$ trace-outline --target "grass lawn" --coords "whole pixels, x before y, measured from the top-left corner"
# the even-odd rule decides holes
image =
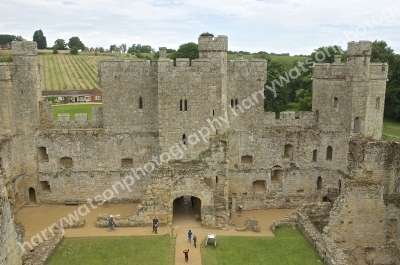
[[[213,245],[204,246],[204,242],[201,246],[202,265],[239,265],[243,264],[250,265],[268,264],[275,265],[318,265],[325,264],[320,260],[318,255],[310,243],[300,231],[291,227],[283,227],[275,230],[276,237],[250,237],[228,236],[223,236],[217,237],[217,245],[216,249]]]
[[[399,141],[400,139],[400,122],[395,121],[387,118],[384,118],[383,125],[383,132],[382,139],[395,141]]]
[[[175,246],[168,234],[163,236],[146,236],[124,237],[101,237],[79,238],[65,238],[50,258],[47,265],[97,265],[101,264],[114,265],[137,264],[138,265],[174,265],[174,258]]]
[[[53,105],[53,118],[54,120],[58,120],[58,114],[61,113],[70,113],[71,121],[75,121],[75,113],[88,113],[88,120],[92,120],[92,107],[100,107],[103,105],[101,104],[87,104],[81,103],[79,104],[75,104],[57,105]]]

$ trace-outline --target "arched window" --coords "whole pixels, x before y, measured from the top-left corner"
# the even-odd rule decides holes
[[[321,190],[322,188],[322,179],[320,175],[317,180],[317,190]]]
[[[139,109],[142,109],[143,107],[143,101],[141,96],[139,99]]]
[[[333,148],[330,146],[327,147],[326,160],[327,160],[331,161],[332,159],[333,152]]]
[[[354,133],[359,133],[360,131],[360,121],[358,117],[357,116],[354,120]]]
[[[338,99],[336,96],[334,99],[334,108],[338,108]]]

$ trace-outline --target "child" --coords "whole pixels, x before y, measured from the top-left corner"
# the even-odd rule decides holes
[[[189,243],[191,243],[191,239],[192,233],[190,229],[188,232],[188,237]]]
[[[197,237],[194,235],[193,238],[193,240],[195,248],[196,248]]]
[[[185,260],[187,263],[188,259],[188,255],[189,249],[184,250],[183,252],[185,256]]]

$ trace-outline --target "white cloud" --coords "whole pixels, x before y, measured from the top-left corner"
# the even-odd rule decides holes
[[[21,35],[30,41],[35,30],[42,29],[47,39],[48,46],[52,46],[55,40],[61,38],[67,41],[74,36],[78,36],[86,46],[93,47],[100,46],[107,48],[112,44],[126,43],[128,47],[135,43],[152,45],[156,49],[161,46],[176,48],[181,44],[192,41],[196,42],[199,34],[205,31],[228,36],[231,50],[240,50],[278,52],[289,52],[293,54],[309,54],[313,49],[323,45],[331,45],[341,38],[343,48],[346,41],[363,39],[376,40],[385,40],[396,52],[400,53],[400,45],[397,40],[400,24],[400,0],[365,1],[345,0],[330,1],[304,0],[269,1],[245,0],[198,1],[190,0],[155,0],[133,1],[119,0],[81,1],[75,0],[53,1],[38,0],[33,2],[25,0],[16,0],[2,3],[2,22],[0,26],[0,34]]]

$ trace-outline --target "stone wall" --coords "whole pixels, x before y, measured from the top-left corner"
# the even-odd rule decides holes
[[[7,265],[18,265],[23,263],[21,259],[23,254],[22,248],[18,245],[23,243],[24,230],[21,224],[15,224],[12,208],[10,203],[4,197],[0,197],[0,246],[1,244],[0,253],[0,264]]]
[[[279,221],[274,222],[272,229],[274,229],[283,226],[297,226],[312,244],[314,248],[319,254],[320,258],[328,265],[345,265],[352,264],[343,251],[328,237],[324,234],[314,225],[316,220],[325,220],[330,208],[330,204],[324,203],[312,203],[301,207],[290,213]]]

